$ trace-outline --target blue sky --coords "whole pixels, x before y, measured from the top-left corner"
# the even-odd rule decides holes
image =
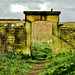
[[[0,18],[3,19],[8,19],[6,18],[15,19],[19,19],[17,18],[22,19],[24,19],[24,16],[23,11],[29,10],[29,11],[33,10],[36,11],[34,10],[42,11],[46,11],[44,10],[48,11],[49,10],[50,11],[52,7],[54,11],[61,11],[60,20],[61,22],[74,21],[75,21],[75,0],[0,0]]]

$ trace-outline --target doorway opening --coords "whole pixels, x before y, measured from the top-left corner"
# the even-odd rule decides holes
[[[52,22],[46,21],[34,21],[33,23],[32,21],[31,28],[31,47],[32,55],[38,59],[41,58],[41,59],[46,58],[48,53],[52,52]]]

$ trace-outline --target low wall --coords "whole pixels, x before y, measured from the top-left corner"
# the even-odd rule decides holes
[[[60,52],[69,51],[70,50],[74,51],[75,49],[75,23],[73,22],[74,23],[69,22],[71,23],[67,22],[69,23],[63,23],[63,25],[59,27],[59,37],[61,46],[60,50],[61,48]]]
[[[8,23],[4,22],[6,23],[0,23],[0,49],[1,47],[3,51],[7,50],[7,51],[11,52],[19,50],[20,50],[24,51],[22,52],[25,53],[25,41],[24,43],[25,39],[25,26],[24,28],[25,24],[26,23],[20,23],[22,22],[18,23]]]
[[[10,52],[16,51],[20,50],[24,52],[22,53],[26,53],[25,41],[27,41],[26,38],[25,25],[25,21],[21,20],[0,20],[0,48],[2,51],[6,50]],[[31,29],[31,39],[32,37],[31,41],[32,43],[41,41],[42,42],[51,42],[52,40],[52,23],[51,22],[43,21],[34,21],[36,22],[32,22]]]

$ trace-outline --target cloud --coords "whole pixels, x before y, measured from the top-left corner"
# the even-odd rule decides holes
[[[48,1],[44,2],[42,3],[44,4],[39,4],[41,12],[42,11],[50,11],[52,7],[53,9],[55,7],[53,3],[51,2],[46,2]]]
[[[19,4],[11,4],[10,7],[10,11],[13,13],[17,13],[22,12],[26,10],[28,10],[30,9],[26,6]]]
[[[23,11],[24,11],[28,10],[26,11],[30,10],[28,11],[35,10],[43,11],[48,10],[46,11],[51,10],[52,7],[53,9],[53,11],[61,11],[61,16],[60,20],[62,21],[75,20],[75,0],[4,0],[6,1],[0,0],[0,18],[19,18],[24,19],[24,16]]]
[[[47,4],[48,5],[45,1],[43,4],[39,4],[40,8],[40,11],[47,10],[48,10]]]

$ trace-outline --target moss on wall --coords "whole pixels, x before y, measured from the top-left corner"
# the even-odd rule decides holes
[[[67,24],[65,24],[59,28],[59,34],[61,45],[61,52],[66,51],[72,50],[73,52],[75,49],[75,40],[74,42],[75,38],[74,39],[75,35],[75,27],[74,29],[75,25]]]
[[[24,23],[0,23],[0,43],[1,49],[3,45],[5,42],[5,50],[10,52],[14,51],[21,50],[24,48],[25,51],[25,42],[24,44],[25,36],[25,32],[24,34],[25,30],[24,32],[25,26],[24,28]],[[19,45],[22,49],[19,49],[18,50]],[[18,47],[16,47],[17,45]],[[24,46],[24,47],[23,48],[23,46]],[[24,51],[23,50],[23,52],[24,52]]]

